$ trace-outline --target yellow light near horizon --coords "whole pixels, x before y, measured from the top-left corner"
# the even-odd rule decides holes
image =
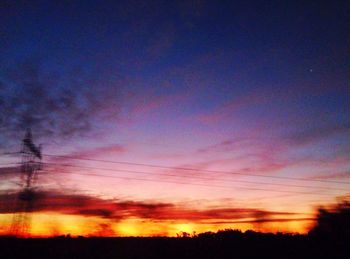
[[[85,230],[81,227],[82,221],[81,217],[77,216],[66,215],[54,214],[49,213],[47,214],[37,214],[33,215],[33,218],[37,224],[33,224],[31,229],[32,235],[45,236],[50,235],[48,236],[65,235],[69,234],[72,235],[78,235]]]
[[[0,223],[1,221],[0,228],[0,235],[5,235],[9,234],[9,231],[11,223],[13,217],[12,214],[0,214]]]
[[[156,221],[139,218],[130,218],[119,221],[115,221],[91,216],[69,215],[54,213],[34,213],[30,215],[31,221],[30,235],[35,237],[44,237],[64,235],[79,236],[79,235],[86,236],[175,236],[184,232],[191,234],[195,233],[197,234],[209,231],[215,232],[226,229],[238,229],[242,231],[251,230],[266,232],[292,232],[307,233],[313,223],[312,221],[297,221],[275,222],[270,222],[254,224],[250,223],[237,223],[233,224],[229,222],[218,224],[214,222],[190,222],[171,220]],[[12,218],[12,214],[0,214],[0,234],[4,235],[8,233]]]
[[[185,232],[191,234],[196,231],[196,225],[191,223],[182,223],[178,224],[174,224],[173,227],[173,231],[175,231],[176,232],[171,234],[173,235],[178,233]],[[198,225],[197,228],[198,230]]]
[[[138,232],[139,226],[135,226],[137,225],[137,221],[130,219],[131,220],[126,220],[119,224],[117,224],[117,231],[118,235],[123,236],[136,236],[140,235],[139,230]]]

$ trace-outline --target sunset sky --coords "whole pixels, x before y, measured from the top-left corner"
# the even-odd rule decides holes
[[[129,236],[175,235],[183,231],[190,233],[212,231],[228,228],[246,230],[295,232],[306,233],[314,223],[317,206],[330,204],[350,193],[350,4],[345,1],[234,1],[5,1],[0,2],[0,150],[1,154],[20,151],[26,128],[32,128],[34,142],[43,146],[43,168],[33,186],[36,194],[32,211],[28,216],[32,222],[29,234],[35,236],[70,235]],[[0,234],[8,234],[14,212],[19,212],[16,202],[19,189],[21,155],[0,155]]]

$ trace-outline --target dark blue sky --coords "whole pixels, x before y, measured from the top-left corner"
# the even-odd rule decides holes
[[[111,69],[117,68],[128,74],[133,73],[151,76],[174,66],[182,66],[206,54],[220,50],[227,59],[226,69],[234,69],[245,63],[255,63],[258,68],[260,63],[267,59],[265,71],[261,69],[255,76],[270,79],[266,72],[270,69],[277,69],[285,76],[286,70],[303,72],[312,69],[316,72],[345,72],[348,59],[349,31],[348,4],[344,1],[315,2],[295,1],[286,2],[272,1],[241,2],[223,1],[216,3],[212,1],[175,1],[171,3],[164,1],[117,1],[86,1],[82,4],[78,2],[35,1],[29,4],[24,1],[5,1],[1,7],[1,19],[2,43],[1,58],[14,62],[28,58],[39,57],[57,65],[94,67],[99,65]]]
[[[327,117],[330,123],[348,124],[350,37],[349,4],[345,1],[241,1],[172,1],[83,1],[49,1],[6,1],[1,4],[1,71],[2,83],[6,86],[2,94],[14,97],[16,91],[32,93],[32,90],[25,90],[13,77],[24,79],[23,73],[32,80],[35,72],[40,84],[50,98],[61,98],[60,94],[83,95],[75,100],[80,108],[85,111],[91,100],[82,100],[88,95],[93,96],[102,95],[90,105],[100,105],[106,94],[118,90],[118,110],[128,110],[138,98],[147,95],[149,99],[179,96],[190,98],[193,105],[185,105],[182,112],[186,115],[208,112],[233,101],[259,97],[264,109],[252,107],[245,115],[248,120],[254,120],[261,112],[272,117],[304,117],[303,120],[312,120],[317,116]],[[319,127],[319,122],[311,122],[312,126]],[[310,117],[305,116],[306,110]]]

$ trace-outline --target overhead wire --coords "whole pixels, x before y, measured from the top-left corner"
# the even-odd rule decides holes
[[[296,185],[292,184],[274,183],[254,181],[250,181],[233,179],[216,179],[205,177],[196,176],[180,175],[165,173],[158,173],[143,171],[137,171],[125,169],[115,169],[96,167],[86,166],[67,164],[51,163],[45,162],[44,164],[61,166],[88,169],[100,170],[114,172],[123,172],[136,174],[140,174],[156,176],[164,176],[184,178],[193,179],[204,180],[224,182],[233,182],[253,184],[258,184],[271,185],[288,187],[305,188],[309,188],[329,190],[342,191],[348,191],[348,189],[336,188],[327,187],[321,186],[316,186]]]
[[[301,191],[283,190],[268,189],[251,187],[236,186],[234,187],[225,185],[207,184],[195,183],[183,182],[166,180],[156,179],[138,178],[112,175],[108,175],[95,173],[91,173],[83,172],[85,173],[73,172],[56,171],[54,172],[60,173],[87,176],[103,177],[107,178],[111,178],[128,180],[145,181],[150,182],[154,182],[171,183],[188,185],[201,186],[219,188],[223,188],[232,190],[235,189],[239,189],[254,190],[272,192],[286,193],[301,194],[320,195],[324,195],[328,196],[330,195],[323,192],[305,192]]]
[[[246,174],[234,172],[198,169],[193,168],[164,166],[151,164],[138,163],[119,161],[104,160],[88,158],[78,158],[71,156],[67,156],[48,154],[43,154],[43,156],[64,158],[76,160],[100,162],[118,164],[122,164],[142,166],[146,166],[156,168],[184,170],[208,172],[235,175],[235,174],[247,176],[253,176],[279,179],[298,180],[302,180],[316,182],[337,183],[350,184],[350,183],[312,179],[277,176],[271,176],[252,174]],[[137,178],[108,175],[86,173],[68,172],[71,174],[89,175],[91,176],[115,178],[131,180],[162,182],[181,184],[186,184],[211,187],[228,188],[233,189],[229,186],[200,184],[196,183],[188,183],[173,181],[154,179]],[[347,191],[347,189],[343,189],[335,188],[311,186],[274,183],[269,183],[263,182],[229,179],[230,182],[238,182],[252,184],[261,184],[302,188],[311,188],[324,189],[338,191]],[[95,167],[53,163],[45,162],[47,164],[72,167],[78,167],[88,169],[103,170],[107,171],[120,172],[133,173],[140,174],[155,175],[155,173],[122,169],[114,169]],[[265,191],[282,192],[301,194],[329,195],[324,193],[308,192],[285,190],[275,190],[259,188],[236,186],[236,188],[244,189]],[[171,174],[157,174],[157,176],[182,177],[203,180],[214,180],[210,178],[183,175],[182,176]],[[215,179],[218,181],[228,181],[221,179]]]
[[[72,156],[59,155],[47,154],[43,154],[43,156],[52,157],[56,157],[70,159],[75,160],[90,161],[106,163],[121,164],[127,165],[142,166],[150,167],[154,168],[171,169],[175,170],[194,171],[200,171],[204,172],[224,174],[235,175],[250,176],[268,178],[281,179],[301,181],[316,182],[328,183],[335,184],[343,184],[350,185],[350,182],[345,182],[326,180],[316,179],[302,178],[282,176],[276,176],[256,174],[246,173],[234,172],[215,170],[200,169],[185,167],[181,167],[167,166],[151,164],[120,161],[107,160],[87,158],[79,158]]]

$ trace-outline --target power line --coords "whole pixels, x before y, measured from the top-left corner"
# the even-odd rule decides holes
[[[19,163],[12,162],[14,163],[0,163],[0,166],[15,165],[19,165]],[[4,168],[2,167],[0,167],[0,168]]]
[[[296,194],[294,193],[288,193],[288,194],[269,196],[260,196],[256,198],[254,198],[254,201],[258,201],[268,199],[282,198],[299,195],[303,195],[299,193]],[[66,174],[76,174],[84,176],[86,175],[89,176],[103,177],[114,178],[118,178],[111,175],[104,175],[92,173],[93,174],[85,173],[72,172],[56,171],[57,170],[51,172],[56,173],[61,174],[59,173]],[[201,185],[200,186],[211,187],[215,187],[217,186],[207,185]],[[47,175],[53,175],[47,170],[44,171],[48,173],[44,173]],[[179,184],[183,184],[185,185],[189,183],[179,182]],[[233,189],[232,188],[228,186],[224,186],[231,189]],[[151,181],[151,179],[147,179],[147,181]],[[128,178],[127,180],[133,180]],[[195,184],[191,184],[189,185],[193,185]]]
[[[52,157],[57,157],[75,160],[90,161],[106,163],[121,164],[137,166],[143,166],[155,168],[170,169],[180,170],[193,171],[199,171],[213,173],[224,174],[235,175],[250,176],[267,178],[282,179],[299,181],[318,182],[333,184],[341,184],[350,185],[350,183],[348,182],[333,181],[329,180],[314,179],[302,178],[282,176],[275,176],[255,174],[250,174],[252,173],[247,174],[243,173],[214,170],[199,169],[186,167],[182,167],[166,166],[151,164],[120,161],[105,160],[88,158],[79,158],[72,156],[61,155],[47,154],[43,154],[43,156]],[[5,153],[8,155],[17,154],[21,152],[14,152],[12,153]]]
[[[205,177],[192,176],[182,175],[181,176],[173,174],[158,174],[150,172],[142,171],[127,170],[121,169],[113,169],[97,167],[86,166],[76,165],[66,164],[50,163],[46,162],[45,164],[62,166],[89,169],[101,170],[105,171],[118,172],[122,172],[138,174],[143,174],[157,176],[181,177],[186,178],[192,179],[207,180],[214,180],[214,179]],[[271,185],[288,187],[307,188],[322,189],[327,190],[344,191],[348,191],[348,189],[335,188],[325,187],[320,186],[320,187],[315,186],[295,185],[291,184],[273,183],[264,182],[252,181],[229,179],[223,180],[225,179],[215,179],[216,180],[214,181],[227,182],[235,182],[253,184],[260,184]]]
[[[94,176],[99,177],[112,178],[128,180],[146,181],[149,182],[156,182],[171,183],[189,185],[200,186],[211,187],[220,188],[231,189],[235,188],[240,189],[255,190],[262,191],[275,192],[284,193],[301,194],[320,195],[324,195],[329,196],[329,194],[324,193],[310,192],[294,191],[282,190],[266,189],[262,188],[246,187],[232,187],[224,185],[218,185],[194,183],[182,182],[165,180],[149,179],[144,178],[126,177],[121,176],[109,175],[93,173],[84,173],[74,172],[54,171],[57,173],[74,174],[86,176]]]
[[[120,161],[105,160],[86,158],[79,158],[71,156],[58,155],[48,154],[43,154],[43,156],[52,157],[57,157],[71,159],[75,160],[90,161],[107,163],[120,164],[139,166],[143,166],[155,168],[170,169],[177,170],[196,171],[200,171],[204,172],[224,174],[235,175],[250,176],[267,178],[282,179],[313,182],[318,182],[338,184],[343,184],[350,185],[350,183],[348,182],[333,181],[327,180],[313,179],[301,178],[282,176],[275,176],[255,174],[248,174],[236,172],[221,171],[215,170],[198,169],[185,167],[177,167],[157,165],[153,164],[139,163]]]

